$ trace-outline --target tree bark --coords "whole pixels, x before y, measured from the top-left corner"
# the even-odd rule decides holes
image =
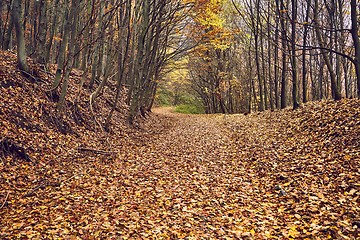
[[[16,33],[17,51],[17,57],[19,68],[24,71],[28,73],[29,69],[26,59],[25,41],[24,36],[24,31],[23,26],[21,23],[22,2],[21,0],[20,0],[14,0],[12,14],[13,16]]]
[[[3,38],[3,33],[4,35],[3,28],[4,30],[3,25],[3,21],[1,17],[0,18],[0,46],[2,46]],[[3,16],[3,1],[0,1],[0,16]]]
[[[12,1],[8,6],[8,15],[10,12],[10,18],[7,25],[3,26],[8,28],[6,30],[6,32],[4,28],[3,46],[2,44],[2,46],[3,50],[7,50],[11,48],[12,35],[12,31],[14,26],[14,22],[13,11],[15,1]]]
[[[57,104],[57,109],[60,113],[62,111],[65,101],[65,97],[67,92],[69,76],[73,66],[75,41],[77,33],[77,24],[79,9],[79,4],[80,0],[72,0],[69,19],[68,20],[65,26],[65,34],[69,34],[70,30],[71,32],[71,37],[69,42],[67,62],[63,79],[63,83],[61,89],[59,100]]]
[[[325,51],[325,44],[322,38],[322,34],[321,33],[318,22],[318,9],[319,7],[318,0],[315,0],[314,9],[314,14],[315,30],[316,36],[320,46],[320,51],[324,59],[324,61],[328,69],[330,77],[332,96],[335,100],[340,100],[341,98],[341,94],[336,83],[336,77],[330,61],[329,57]]]
[[[285,9],[284,3],[283,0],[276,0],[277,9],[277,13],[280,19],[281,31],[282,60],[282,64],[281,85],[281,102],[280,106],[282,110],[283,109],[286,108],[287,104],[287,81],[286,77],[287,65],[287,58],[286,54],[287,44],[287,34],[285,18],[285,14],[281,13],[281,10]]]
[[[307,45],[308,29],[309,25],[308,20],[309,22],[310,7],[311,1],[309,0],[307,0],[306,13],[304,26],[303,45],[304,47],[302,51],[302,93],[302,97],[303,103],[306,103],[308,101],[308,97],[307,80],[307,74],[306,55],[306,50],[305,46]]]
[[[355,50],[355,68],[357,83],[357,97],[360,98],[360,42],[358,33],[358,29],[357,10],[357,0],[351,0],[351,34],[353,39]]]
[[[275,34],[275,38],[274,57],[274,92],[275,108],[278,109],[279,109],[279,92],[278,88],[279,84],[279,67],[278,65],[279,61],[278,57],[279,59],[279,16],[276,17]]]
[[[292,0],[292,9],[291,30],[291,52],[292,72],[292,78],[293,86],[292,91],[293,105],[293,109],[297,109],[299,107],[298,92],[298,82],[297,65],[296,52],[296,48],[295,43],[296,45],[296,32],[297,12],[297,2],[296,0]]]
[[[56,25],[58,18],[58,12],[54,11],[52,13],[53,16],[51,25],[50,30],[49,39],[47,45],[46,43],[46,48],[45,61],[47,64],[50,60],[50,55],[53,41],[55,33],[57,28],[57,23]],[[58,5],[60,0],[56,0],[53,5],[53,9],[54,9],[59,6]]]
[[[62,39],[60,47],[58,54],[57,67],[55,78],[53,83],[50,90],[54,91],[60,84],[62,74],[65,62],[65,57],[69,34],[71,25],[69,17],[69,10],[68,6],[69,4],[69,0],[66,0],[64,4],[65,11],[64,16],[64,26],[65,24],[64,30],[62,35]]]
[[[47,6],[47,1],[45,0],[40,0],[39,5],[39,14],[40,12],[38,19],[39,19],[38,24],[39,24],[36,38],[35,39],[37,43],[36,46],[36,51],[35,56],[38,63],[45,64],[46,62],[46,46],[47,26],[47,18],[46,14]]]

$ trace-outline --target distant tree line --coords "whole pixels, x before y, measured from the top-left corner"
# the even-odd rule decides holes
[[[303,1],[295,0],[222,0],[216,1],[204,0],[193,8],[194,13],[194,31],[190,30],[193,41],[203,42],[193,51],[189,61],[190,80],[194,88],[201,97],[208,113],[220,112],[225,113],[260,111],[271,109],[280,109],[291,106],[295,109],[302,103],[309,101],[323,99],[335,99],[360,97],[360,48],[358,27],[359,23],[359,2],[355,0],[307,0]]]
[[[110,120],[121,96],[125,94],[124,88],[127,88],[127,103],[130,109],[128,119],[131,124],[139,114],[144,115],[151,109],[158,81],[167,62],[181,56],[187,49],[186,40],[180,37],[178,33],[184,24],[185,19],[192,4],[177,0],[91,0],[87,1],[77,0],[39,0],[35,1],[27,0],[0,0],[0,45],[3,50],[17,49],[19,68],[26,73],[30,70],[25,57],[31,57],[38,63],[46,67],[50,64],[57,64],[56,74],[52,82],[51,91],[58,94],[57,110],[61,113],[65,105],[67,93],[70,84],[69,77],[71,70],[75,68],[83,70],[83,77],[78,89],[87,87],[91,92],[90,105],[94,104],[99,96],[106,86],[112,86],[113,93],[112,106],[104,123],[105,128],[109,127]],[[88,75],[92,76],[89,83],[85,84],[85,79]]]
[[[146,115],[153,105],[158,83],[169,70],[167,66],[186,59],[189,80],[192,88],[201,99],[207,113],[234,113],[280,109],[291,106],[295,109],[302,103],[314,100],[360,97],[360,54],[358,1],[353,0],[196,0],[57,0],[8,0],[0,2],[0,45],[3,50],[16,49],[20,69],[25,72],[30,71],[26,59],[27,55],[46,67],[50,64],[56,64],[57,68],[50,91],[58,95],[57,108],[59,114],[63,111],[69,86],[70,71],[74,68],[83,70],[83,77],[78,89],[86,88],[91,90],[90,109],[107,86],[113,92],[112,103],[103,125],[107,129],[120,98],[126,95],[126,102],[129,106],[128,121],[130,125],[138,115]],[[89,82],[85,81],[87,75],[91,76]],[[75,101],[75,106],[80,100],[80,95]]]

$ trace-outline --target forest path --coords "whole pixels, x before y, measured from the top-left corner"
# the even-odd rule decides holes
[[[360,191],[359,180],[359,135],[354,133],[359,132],[358,102],[350,101],[335,109],[332,105],[308,107],[295,113],[287,110],[246,115],[187,115],[174,113],[168,108],[154,109],[154,116],[146,121],[152,127],[137,132],[127,138],[104,139],[105,143],[112,143],[113,156],[94,152],[84,153],[71,150],[46,165],[39,180],[37,175],[29,175],[9,181],[11,192],[8,205],[0,210],[2,231],[0,237],[4,239],[16,237],[23,238],[113,239],[284,239],[304,237],[324,239],[333,238],[356,239],[358,235],[356,226],[360,225],[358,200]],[[27,164],[17,164],[18,169],[29,169]],[[6,175],[10,180],[13,174],[10,170]],[[51,185],[56,179],[60,179],[60,184]],[[25,182],[30,182],[31,189],[26,188]]]
[[[172,113],[170,108],[157,108],[154,112],[172,123],[168,129],[144,144],[141,153],[136,159],[143,163],[144,184],[154,186],[154,197],[158,205],[151,203],[147,206],[142,205],[155,210],[158,219],[162,219],[160,225],[154,230],[175,236],[189,236],[219,238],[223,236],[229,236],[237,238],[254,237],[257,231],[259,237],[268,237],[274,234],[277,229],[272,227],[278,225],[278,220],[273,214],[277,215],[278,191],[274,190],[275,184],[269,181],[275,179],[281,175],[277,169],[277,162],[270,162],[283,147],[277,145],[277,139],[284,136],[286,129],[281,129],[282,123],[273,119],[254,116],[216,114],[212,115],[188,115]],[[289,226],[284,228],[284,236],[288,235]],[[153,198],[145,195],[142,197],[148,200]],[[288,180],[286,176],[280,176],[284,180]],[[274,172],[279,174],[275,176]]]
[[[265,182],[260,179],[268,174],[266,169],[271,167],[264,159],[266,155],[264,147],[272,137],[270,133],[274,134],[273,120],[262,118],[239,115],[188,115],[173,113],[170,108],[159,108],[153,110],[158,122],[150,135],[140,137],[133,148],[118,167],[124,179],[116,189],[122,189],[122,200],[121,207],[112,210],[118,216],[122,216],[120,222],[125,226],[122,232],[134,238],[145,238],[151,236],[155,236],[174,239],[186,237],[218,239],[227,236],[235,238],[254,237],[257,231],[262,238],[272,234],[272,227],[277,224],[276,219],[271,217],[271,212],[275,211],[266,196],[277,200],[277,192],[273,191],[274,186]],[[260,170],[255,164],[261,164]],[[254,159],[261,155],[261,159]]]
[[[240,114],[232,115],[186,115],[174,113],[168,108],[153,109],[156,114],[173,123],[167,130],[145,144],[146,151],[140,157],[145,165],[144,170],[146,184],[153,179],[154,193],[157,205],[149,204],[148,208],[155,210],[156,216],[149,214],[150,219],[161,219],[156,228],[151,230],[150,235],[157,233],[174,238],[185,236],[193,236],[197,239],[202,238],[222,239],[226,236],[239,239],[250,238],[254,239],[312,237],[318,236],[338,238],[357,233],[353,225],[358,223],[359,207],[354,201],[359,190],[358,182],[359,178],[359,150],[350,144],[335,138],[338,127],[336,121],[329,122],[334,127],[324,135],[319,134],[320,127],[311,128],[311,124],[323,124],[327,121],[321,113],[320,122],[307,118],[293,117],[287,112],[244,115]],[[340,185],[347,189],[340,190]],[[150,196],[144,195],[145,200]],[[304,121],[306,127],[302,128]]]

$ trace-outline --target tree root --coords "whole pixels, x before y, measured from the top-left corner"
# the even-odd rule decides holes
[[[0,151],[2,151],[4,155],[5,154],[12,154],[19,158],[28,162],[33,162],[29,155],[26,152],[25,148],[16,144],[13,140],[5,137],[0,142]]]
[[[83,151],[92,152],[98,154],[115,154],[118,152],[110,151],[106,151],[102,150],[94,149],[79,147],[76,149],[79,151]]]

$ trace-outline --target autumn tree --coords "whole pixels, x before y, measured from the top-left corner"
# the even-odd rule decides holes
[[[359,99],[360,97],[360,44],[358,28],[359,23],[358,19],[357,8],[358,10],[358,5],[356,0],[351,0],[351,33],[354,45],[355,51],[355,57],[354,61],[356,74],[357,82],[357,93]]]
[[[151,110],[159,83],[170,69],[169,63],[186,60],[189,80],[208,113],[228,113],[258,111],[287,107],[292,105],[295,110],[301,102],[330,98],[338,100],[344,97],[360,96],[359,67],[358,9],[356,1],[332,0],[328,1],[310,0],[303,1],[291,0],[150,0],[138,0],[82,1],[76,0],[0,1],[0,41],[2,49],[17,51],[19,68],[26,72],[31,71],[26,62],[26,56],[31,57],[47,71],[56,68],[50,89],[52,100],[57,101],[57,109],[64,114],[68,102],[66,98],[69,87],[75,84],[79,94],[74,101],[75,109],[81,101],[89,101],[89,109],[98,125],[108,130],[115,111],[121,106],[128,105],[128,121],[131,125],[138,117],[146,117]],[[98,116],[94,107],[104,92],[109,93],[107,99],[109,109],[106,116]],[[69,81],[74,67],[82,70],[80,84]],[[90,98],[85,98],[79,93],[89,90]],[[124,105],[120,105],[121,99],[126,99]]]
[[[189,62],[190,78],[193,83],[193,87],[202,99],[208,113],[214,113],[219,112],[226,113],[233,112],[233,103],[231,94],[232,84],[231,63],[230,59],[232,54],[229,47],[230,46],[232,37],[230,31],[224,26],[225,20],[222,15],[224,1],[217,1],[212,0],[208,1],[200,1],[195,3],[192,16],[193,23],[189,32],[191,38],[198,46],[192,51]]]

